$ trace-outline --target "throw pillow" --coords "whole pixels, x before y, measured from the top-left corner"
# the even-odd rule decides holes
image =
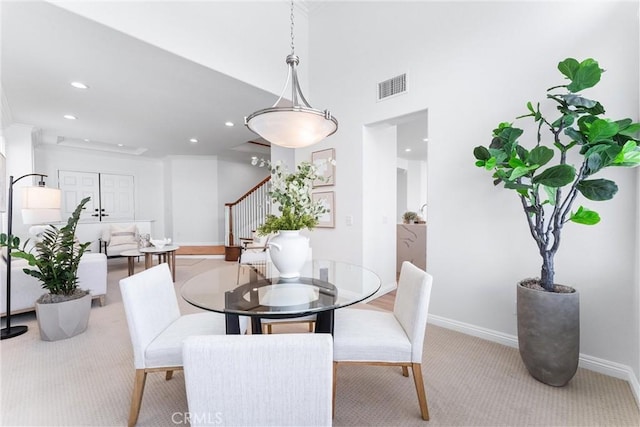
[[[111,233],[110,241],[109,242],[109,246],[113,246],[125,244],[133,244],[137,243],[137,228],[134,223],[133,225],[123,226],[111,225],[110,229]]]

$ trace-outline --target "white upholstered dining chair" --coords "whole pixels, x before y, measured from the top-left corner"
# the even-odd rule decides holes
[[[136,424],[140,410],[147,373],[161,371],[166,372],[166,380],[171,379],[174,370],[182,370],[182,345],[185,338],[192,335],[225,334],[226,330],[224,315],[216,313],[200,313],[181,316],[179,309],[171,273],[167,264],[163,263],[129,277],[120,280],[120,289],[133,348],[135,376],[128,425],[132,426]],[[246,329],[246,318],[240,318],[240,327],[242,334]]]
[[[424,420],[429,420],[428,408],[421,367],[424,339],[433,277],[406,260],[402,265],[393,312],[351,308],[336,310],[334,326],[334,409],[336,390],[338,365],[354,363],[401,366],[404,377],[408,376],[408,367],[412,369],[421,415]]]
[[[191,426],[215,425],[252,426],[328,426],[332,424],[332,371],[333,347],[330,334],[301,334],[203,336],[187,338],[183,351],[185,381]]]

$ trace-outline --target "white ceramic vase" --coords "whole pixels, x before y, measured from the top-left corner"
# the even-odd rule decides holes
[[[278,270],[281,278],[295,278],[300,276],[300,273],[307,259],[309,247],[309,239],[301,234],[299,230],[281,230],[275,237],[271,238],[268,244],[270,252],[271,259],[274,265]]]

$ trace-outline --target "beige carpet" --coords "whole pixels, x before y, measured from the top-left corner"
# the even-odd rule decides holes
[[[640,415],[627,382],[581,369],[566,388],[552,388],[533,380],[522,365],[517,350],[430,325],[427,330],[423,367],[431,420],[425,423],[421,419],[412,378],[403,378],[399,368],[343,366],[339,368],[335,426],[640,426]],[[28,334],[0,342],[1,386],[0,421],[3,426],[37,425],[42,426],[126,426],[134,371],[130,341],[117,282],[126,275],[126,260],[112,258],[109,262],[109,279],[107,305],[102,308],[94,304],[88,330],[83,334],[68,340],[53,343],[40,341],[34,314],[13,316],[13,325],[28,324]],[[146,386],[138,426],[185,425],[183,413],[187,411],[183,374],[179,372],[168,383],[161,374],[150,374]],[[178,262],[176,289],[188,278],[225,262],[220,260],[189,260]],[[179,298],[183,313],[198,311]],[[260,396],[261,390],[247,396],[247,403]],[[285,326],[290,331],[303,331],[305,326]]]

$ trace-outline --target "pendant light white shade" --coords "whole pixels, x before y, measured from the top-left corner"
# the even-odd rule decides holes
[[[47,224],[61,221],[61,214],[60,210],[61,202],[61,189],[50,188],[39,186],[24,187],[22,193],[22,218],[24,224]]]
[[[273,144],[289,148],[296,148],[305,147],[316,143],[336,132],[338,126],[336,118],[331,117],[330,112],[297,106],[292,107],[276,107],[259,110],[246,118],[248,128]]]

